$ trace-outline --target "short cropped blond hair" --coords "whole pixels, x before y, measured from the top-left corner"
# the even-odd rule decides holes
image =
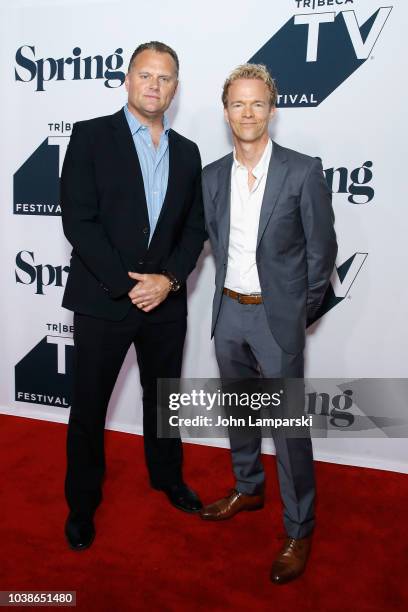
[[[246,63],[239,66],[233,70],[225,81],[222,94],[222,101],[225,108],[227,106],[228,98],[228,91],[231,83],[239,79],[258,79],[263,81],[269,90],[270,96],[270,106],[275,108],[278,94],[276,84],[269,71],[265,65],[261,64],[256,64]]]

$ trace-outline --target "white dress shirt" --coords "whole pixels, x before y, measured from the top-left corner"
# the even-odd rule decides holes
[[[225,282],[225,287],[237,292],[245,294],[260,293],[261,291],[256,261],[256,246],[261,208],[272,151],[272,141],[269,139],[261,158],[257,165],[252,171],[255,181],[250,191],[248,184],[248,169],[237,160],[234,148],[234,154],[231,175],[230,237],[229,242],[227,270]]]

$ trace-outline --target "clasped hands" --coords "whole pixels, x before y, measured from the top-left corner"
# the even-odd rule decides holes
[[[145,312],[149,312],[166,299],[170,290],[170,282],[168,278],[161,274],[142,274],[134,272],[128,272],[129,277],[137,282],[135,286],[128,293],[128,295],[134,305]]]

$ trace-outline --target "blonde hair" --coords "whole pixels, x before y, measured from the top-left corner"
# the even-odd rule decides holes
[[[276,83],[269,72],[266,66],[262,64],[256,64],[246,63],[239,66],[232,71],[225,81],[222,93],[222,101],[225,108],[227,106],[228,98],[228,91],[231,83],[239,79],[258,79],[263,81],[269,90],[270,96],[270,106],[272,107],[276,106],[278,92],[277,91]]]

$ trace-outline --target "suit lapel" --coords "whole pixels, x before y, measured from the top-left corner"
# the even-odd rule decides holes
[[[144,225],[149,227],[149,222],[146,198],[142,173],[139,160],[133,138],[126,119],[123,109],[111,116],[114,136],[118,152],[123,162],[123,169],[124,179],[127,183],[129,192],[134,194],[136,202],[139,204],[138,211],[142,216]]]
[[[264,194],[262,202],[257,239],[257,249],[261,240],[270,218],[276,205],[280,192],[288,171],[287,163],[287,158],[283,148],[274,142],[273,145],[273,150],[269,166],[268,171]]]
[[[231,173],[233,157],[232,153],[224,158],[222,165],[218,168],[218,190],[215,198],[216,206],[216,214],[219,240],[219,244],[224,248],[226,255],[228,254],[229,241],[230,225],[231,195]]]

